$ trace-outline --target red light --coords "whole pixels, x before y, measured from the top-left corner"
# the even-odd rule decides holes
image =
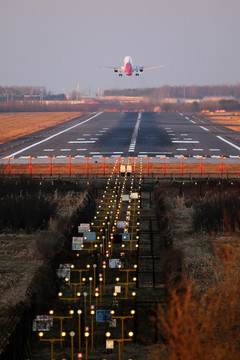
[[[83,356],[82,353],[78,353],[77,357],[79,358],[77,359],[82,359]]]

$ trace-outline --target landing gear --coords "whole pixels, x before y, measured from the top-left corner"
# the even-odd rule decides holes
[[[139,73],[136,73],[135,76],[139,76]]]
[[[119,72],[119,76],[122,76],[121,72],[120,74]]]

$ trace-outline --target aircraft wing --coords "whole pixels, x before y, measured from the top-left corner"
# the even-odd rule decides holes
[[[153,69],[166,67],[166,65],[157,65],[155,66],[138,66],[136,67],[136,71],[142,71],[146,69]]]
[[[124,71],[124,68],[122,67],[100,67],[101,70],[113,70],[115,72],[120,72]]]

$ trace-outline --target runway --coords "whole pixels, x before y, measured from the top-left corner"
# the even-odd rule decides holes
[[[223,124],[217,125],[201,116],[195,115],[191,116],[180,113],[166,113],[108,112],[99,112],[85,115],[57,126],[24,137],[0,146],[0,153],[1,159],[14,157],[16,159],[30,157],[39,158],[54,157],[59,160],[70,156],[75,158],[92,157],[139,157],[143,156],[156,157],[178,157],[182,155],[186,157],[205,156],[212,158],[222,156],[232,158],[238,157],[240,153],[240,133],[226,128]]]

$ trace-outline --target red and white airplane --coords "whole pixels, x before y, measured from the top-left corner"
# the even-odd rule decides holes
[[[158,65],[149,67],[141,66],[133,66],[133,62],[131,57],[129,56],[125,56],[123,66],[117,67],[101,67],[102,70],[114,70],[115,73],[119,72],[119,76],[122,76],[122,73],[124,73],[128,76],[134,75],[133,74],[134,72],[136,76],[139,76],[139,72],[143,72],[144,69],[152,69],[165,67],[167,65]]]

